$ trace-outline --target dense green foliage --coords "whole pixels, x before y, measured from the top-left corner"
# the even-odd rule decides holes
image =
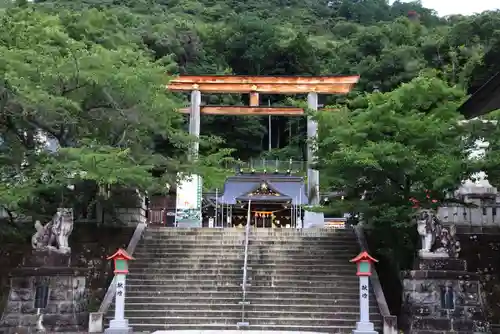
[[[361,74],[361,80],[355,91],[361,92],[376,89],[387,92],[419,75],[421,70],[429,68],[438,69],[446,81],[466,87],[473,81],[485,81],[489,71],[477,71],[485,52],[492,50],[499,43],[498,30],[500,13],[486,13],[476,17],[462,17],[440,18],[417,2],[411,3],[396,2],[389,6],[385,0],[353,1],[299,1],[289,0],[259,1],[168,1],[148,0],[123,2],[83,0],[79,1],[60,0],[56,1],[40,1],[38,7],[47,11],[58,12],[71,37],[111,48],[121,44],[133,45],[148,52],[156,59],[166,57],[173,60],[176,68],[169,69],[170,73],[209,74],[307,74],[311,75],[330,74]],[[220,136],[226,140],[225,146],[236,150],[236,155],[243,159],[259,156],[267,145],[267,120],[254,117],[207,117],[202,118],[202,133]],[[304,159],[304,121],[275,118],[273,122],[272,148],[282,148],[291,144],[302,149],[293,151],[303,155],[286,158]],[[241,96],[206,96],[206,103],[241,103]],[[262,96],[263,102],[281,103],[282,96]],[[419,13],[419,20],[411,20],[407,17],[410,10]],[[323,97],[322,103],[329,104],[339,101],[333,97]],[[283,159],[290,150],[274,153]],[[476,69],[476,77],[470,75]]]
[[[441,196],[454,187],[471,171],[480,167],[467,162],[465,151],[469,144],[459,141],[466,129],[455,126],[460,117],[455,110],[467,94],[479,87],[500,66],[493,61],[500,55],[500,12],[488,12],[470,17],[457,16],[440,18],[417,2],[387,4],[386,0],[274,1],[191,0],[187,1],[142,0],[126,1],[99,0],[52,0],[33,3],[0,1],[0,125],[2,137],[0,201],[5,209],[31,213],[52,213],[55,206],[75,197],[75,191],[65,191],[67,184],[91,184],[93,200],[103,200],[102,188],[110,184],[144,189],[157,188],[173,182],[177,171],[196,170],[205,176],[208,186],[220,182],[222,173],[217,164],[229,156],[243,160],[265,156],[275,158],[301,160],[305,158],[305,118],[273,118],[272,151],[268,153],[267,118],[202,116],[201,158],[195,165],[188,161],[186,153],[191,139],[185,133],[186,121],[175,109],[186,103],[182,95],[164,92],[168,77],[179,73],[198,74],[312,75],[331,74],[341,75],[361,74],[361,81],[347,97],[321,96],[321,104],[338,104],[340,112],[320,115],[319,159],[323,190],[343,188],[349,195],[345,204],[381,227],[408,221],[408,196],[418,196],[427,188]],[[208,104],[237,104],[246,102],[247,96],[227,95],[203,96]],[[61,148],[56,155],[39,149],[45,145],[36,135],[39,128],[57,140]],[[291,102],[282,96],[262,96],[270,104],[286,104]],[[372,194],[366,206],[356,200],[365,189]],[[293,96],[294,101],[304,100],[304,96]],[[82,196],[88,196],[88,188],[83,187]],[[482,136],[495,136],[491,131]]]

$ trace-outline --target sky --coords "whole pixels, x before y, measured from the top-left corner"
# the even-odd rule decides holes
[[[431,8],[437,11],[440,16],[443,16],[453,14],[458,14],[469,15],[487,10],[491,10],[500,9],[500,0],[422,0],[423,7]]]

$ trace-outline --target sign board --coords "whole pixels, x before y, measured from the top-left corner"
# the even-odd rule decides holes
[[[198,175],[194,175],[185,176],[177,186],[176,207],[175,222],[175,226],[184,228],[195,227],[202,227],[202,216],[201,212],[202,200],[202,178]]]
[[[346,218],[325,218],[324,221],[324,226],[325,228],[340,229],[345,229],[346,227]]]
[[[309,211],[308,212],[306,207],[304,207],[303,220],[304,220],[303,225],[304,228],[322,228],[324,225],[324,214],[321,212],[317,212]],[[300,217],[297,222],[299,229],[301,226]]]

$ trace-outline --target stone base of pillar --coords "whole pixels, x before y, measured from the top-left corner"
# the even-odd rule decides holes
[[[356,334],[378,334],[378,332],[374,330],[374,326],[373,323],[369,322],[357,322],[356,325],[356,329],[351,333]]]
[[[107,334],[130,334],[134,332],[130,326],[129,328],[129,324],[127,319],[121,320],[114,320],[114,319],[110,321],[110,325],[109,328],[105,329],[104,333]]]

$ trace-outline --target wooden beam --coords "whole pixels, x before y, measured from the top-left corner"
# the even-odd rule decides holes
[[[250,96],[249,101],[250,106],[259,106],[259,93],[254,92],[250,92]]]
[[[289,116],[299,116],[304,114],[304,110],[302,108],[290,107],[266,107],[244,106],[201,106],[201,114],[216,115],[266,115]],[[188,114],[190,113],[190,107],[178,109],[181,113]]]
[[[202,84],[248,84],[252,85],[267,84],[274,84],[278,85],[283,84],[304,85],[325,84],[356,84],[359,80],[359,75],[349,76],[249,76],[227,75],[181,75],[171,81],[171,83]]]
[[[299,116],[304,114],[303,109],[294,107],[271,107],[239,106],[201,106],[201,113],[205,114],[218,115],[261,115],[294,116]],[[190,108],[188,107],[179,109],[179,112],[186,114],[190,114]],[[318,111],[332,112],[337,110],[332,108],[322,108]]]
[[[209,93],[263,93],[286,94],[293,94],[314,92],[318,93],[331,94],[339,93],[342,94],[348,93],[359,80],[359,76],[257,76],[248,76],[208,75],[204,76],[190,75],[182,75],[170,81],[166,88],[172,91],[187,91],[198,90]]]
[[[324,94],[346,94],[351,91],[354,83],[300,84],[258,84],[234,83],[230,84],[224,83],[203,83],[199,84],[183,83],[177,83],[173,81],[167,86],[167,90],[176,91],[187,91],[198,90],[205,93],[248,93],[252,92],[261,93],[284,94],[297,94],[313,92]]]

